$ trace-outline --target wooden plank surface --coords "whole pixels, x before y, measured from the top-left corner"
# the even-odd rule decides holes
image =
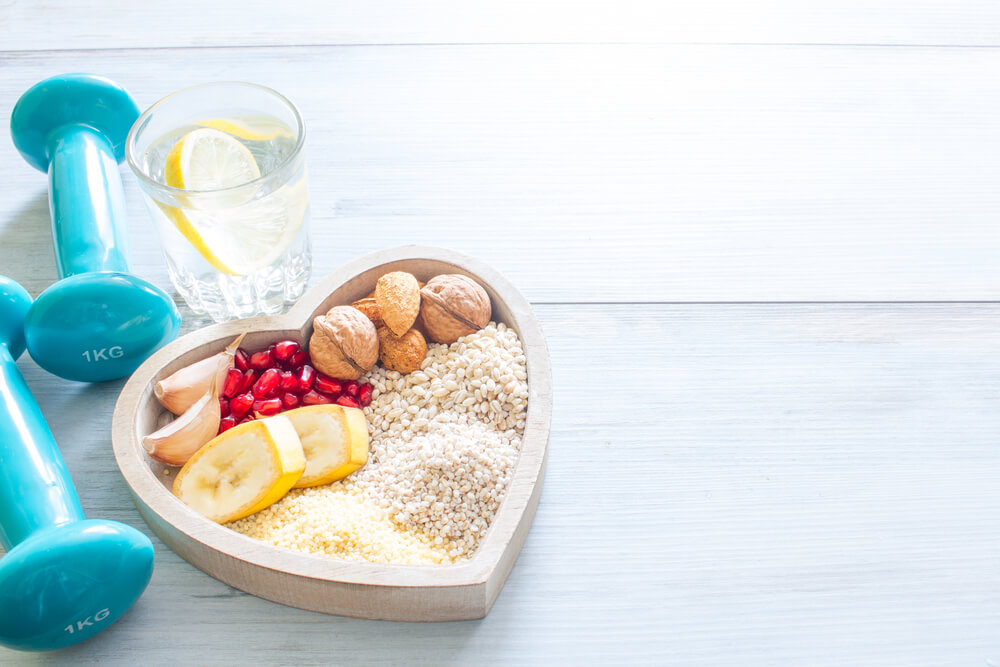
[[[546,487],[523,552],[489,616],[480,621],[444,624],[399,624],[332,617],[285,608],[238,592],[198,572],[157,541],[156,568],[151,586],[125,619],[83,645],[51,655],[26,655],[0,650],[0,664],[342,663],[347,664],[649,664],[716,665],[724,656],[738,656],[740,664],[984,664],[1000,662],[1000,568],[997,434],[1000,430],[1000,305],[810,305],[538,306],[554,366],[555,408]],[[151,534],[137,516],[113,461],[109,439],[110,411],[122,382],[87,387],[54,378],[25,360],[20,364],[56,434],[88,514],[120,520]]]
[[[299,104],[308,124],[316,278],[366,251],[414,242],[451,247],[499,268],[532,301],[547,336],[554,366],[554,418],[545,490],[523,551],[489,616],[478,622],[415,625],[353,620],[299,611],[245,595],[202,574],[159,542],[151,587],[122,621],[83,645],[55,654],[31,655],[0,649],[0,664],[617,664],[1000,665],[1000,494],[1000,304],[1000,121],[1000,6],[986,0],[911,0],[638,2],[570,1],[301,3],[281,15],[253,3],[14,2],[0,4],[0,127],[20,93],[44,76],[79,70],[102,73],[129,87],[143,108],[170,91],[205,80],[244,79],[275,87]],[[59,380],[22,358],[21,366],[60,443],[88,516],[116,519],[151,534],[133,506],[110,450],[111,412],[123,382],[83,385]],[[7,141],[0,141],[0,269],[37,294],[55,279],[43,175],[29,169]],[[165,268],[132,177],[126,173],[134,272],[167,287]],[[185,310],[184,332],[205,325]]]
[[[287,6],[230,0],[209,3],[181,0],[171,3],[81,3],[70,0],[13,1],[0,4],[0,22],[6,50],[48,50],[117,48],[350,44],[584,42],[676,42],[996,45],[999,37],[1000,8],[988,0],[960,0],[944,3],[933,0],[846,0],[804,3],[796,0],[721,0],[648,2],[644,0],[510,0],[501,4],[477,0],[427,0],[416,4],[397,0],[371,0],[361,3],[298,2]]]
[[[1000,95],[1000,49],[699,46],[544,46],[351,47],[93,52],[85,68],[107,74],[130,88],[143,107],[169,91],[203,80],[248,79],[275,86],[299,104],[307,121],[317,276],[359,254],[404,243],[439,244],[482,258],[504,272],[534,301],[776,301],[991,300],[1000,295],[1000,151],[1000,117],[994,112]],[[0,142],[6,189],[0,204],[0,244],[12,250],[2,268],[36,294],[53,280],[43,176],[25,165],[8,142]],[[0,124],[21,92],[46,75],[82,67],[77,54],[52,52],[0,56],[6,76],[0,83]],[[165,267],[131,174],[126,174],[135,264],[144,276],[166,286]]]

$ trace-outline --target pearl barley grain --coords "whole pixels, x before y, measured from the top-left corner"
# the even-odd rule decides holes
[[[369,423],[370,447],[368,465],[344,480],[326,486],[294,490],[272,506],[228,526],[240,533],[289,549],[347,559],[400,564],[453,563],[469,558],[478,546],[503,499],[513,473],[522,440],[527,406],[526,366],[522,345],[515,332],[504,324],[493,324],[450,345],[430,344],[421,369],[404,376],[377,366],[366,378],[373,388],[371,405],[364,409]]]

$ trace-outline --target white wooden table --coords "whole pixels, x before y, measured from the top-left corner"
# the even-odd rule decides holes
[[[247,79],[279,89],[299,105],[307,121],[316,277],[361,253],[410,241],[445,246],[482,258],[508,275],[532,302],[548,336],[555,381],[555,405],[546,488],[525,548],[492,612],[480,622],[417,625],[345,619],[286,608],[236,591],[191,567],[154,538],[133,506],[111,454],[109,428],[121,381],[89,386],[55,379],[25,357],[18,363],[59,440],[87,515],[124,521],[153,537],[157,565],[148,591],[118,624],[82,645],[47,655],[0,650],[0,664],[353,664],[1000,665],[1000,5],[990,1],[879,0],[650,2],[316,2],[304,7],[263,3],[14,1],[0,4],[0,125],[22,91],[41,78],[68,71],[101,72],[128,87],[143,108],[172,90],[209,80]],[[44,176],[28,167],[7,140],[0,141],[0,268],[37,295],[55,279]],[[166,271],[132,176],[126,173],[133,272],[168,288]],[[204,325],[186,312],[185,332]]]

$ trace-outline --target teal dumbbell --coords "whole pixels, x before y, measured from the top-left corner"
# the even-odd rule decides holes
[[[123,160],[125,139],[140,110],[125,89],[104,78],[86,74],[66,74],[41,81],[23,94],[11,114],[11,132],[15,146],[29,164],[49,175],[49,195],[54,247],[60,281],[46,289],[33,304],[24,323],[27,348],[32,358],[49,372],[71,380],[94,382],[127,376],[155,350],[178,335],[180,316],[174,302],[163,290],[128,273],[125,196],[118,164]]]
[[[82,641],[111,625],[139,598],[151,578],[154,552],[150,540],[138,530],[114,521],[86,519],[63,459],[42,414],[15,362],[25,347],[22,325],[31,304],[30,296],[18,283],[0,275],[0,542],[7,552],[0,561],[0,645],[20,650],[39,651],[61,648]]]

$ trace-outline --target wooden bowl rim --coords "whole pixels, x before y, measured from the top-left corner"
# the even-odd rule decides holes
[[[411,245],[377,251],[348,262],[321,278],[286,314],[244,319],[205,327],[180,337],[150,356],[127,381],[117,402],[113,416],[112,441],[116,461],[138,507],[139,502],[190,539],[234,559],[260,567],[305,578],[348,584],[406,587],[437,586],[468,586],[486,583],[497,568],[522,519],[530,522],[533,516],[525,516],[525,504],[535,485],[542,482],[551,416],[551,368],[544,336],[527,300],[505,277],[488,265],[454,251],[435,247]],[[506,323],[518,332],[527,358],[529,399],[521,451],[509,487],[488,532],[470,560],[454,565],[410,565],[357,562],[301,553],[266,544],[230,530],[197,514],[169,492],[151,469],[137,432],[138,411],[143,400],[152,400],[151,388],[162,371],[187,353],[210,347],[220,348],[244,331],[260,332],[299,331],[302,335],[310,328],[313,315],[335,305],[333,291],[347,289],[365,273],[392,264],[404,264],[421,260],[444,263],[477,279],[490,292],[496,316],[497,303],[508,310],[514,321]],[[195,360],[200,355],[176,364],[177,368]],[[203,570],[197,559],[181,554]]]

